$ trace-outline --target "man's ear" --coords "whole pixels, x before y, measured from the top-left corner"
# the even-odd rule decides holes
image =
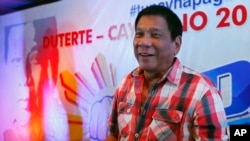
[[[182,41],[182,35],[181,37],[180,35],[176,37],[174,43],[175,41],[176,48],[175,55],[177,55],[181,47]]]

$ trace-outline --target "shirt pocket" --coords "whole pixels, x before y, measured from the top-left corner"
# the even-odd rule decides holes
[[[170,140],[174,140],[177,139],[179,132],[180,129],[179,129],[183,115],[183,112],[178,110],[172,109],[156,109],[155,113],[153,114],[152,119],[148,133],[148,138],[152,138],[152,135],[158,139],[156,140],[162,140],[162,139],[166,140],[166,139]]]
[[[120,136],[123,137],[127,137],[130,131],[130,127],[132,116],[133,105],[128,103],[122,102],[120,102],[118,106],[118,124],[119,122],[118,127],[120,132]]]

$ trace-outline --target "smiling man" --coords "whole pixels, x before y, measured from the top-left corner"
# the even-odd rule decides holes
[[[183,65],[176,56],[181,48],[182,40],[182,24],[178,16],[169,9],[163,6],[158,6],[154,5],[143,9],[138,15],[135,21],[134,54],[139,64],[139,66],[126,76],[116,90],[114,95],[113,104],[109,121],[109,130],[110,134],[107,138],[108,141],[115,140],[139,140],[143,141],[148,140],[180,141],[189,140],[210,140],[217,141],[228,140],[228,127],[225,112],[220,94],[216,88],[208,78],[201,74]]]

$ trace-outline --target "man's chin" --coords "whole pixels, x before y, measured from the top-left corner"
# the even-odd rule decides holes
[[[139,66],[145,71],[151,72],[155,70],[152,68],[153,67],[148,66]]]

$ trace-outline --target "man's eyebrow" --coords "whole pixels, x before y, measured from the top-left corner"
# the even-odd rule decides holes
[[[146,31],[148,31],[153,32],[151,31],[156,32],[154,31],[158,32],[161,32],[162,30],[158,28],[151,28]],[[145,31],[145,29],[141,28],[136,28],[136,31]]]

